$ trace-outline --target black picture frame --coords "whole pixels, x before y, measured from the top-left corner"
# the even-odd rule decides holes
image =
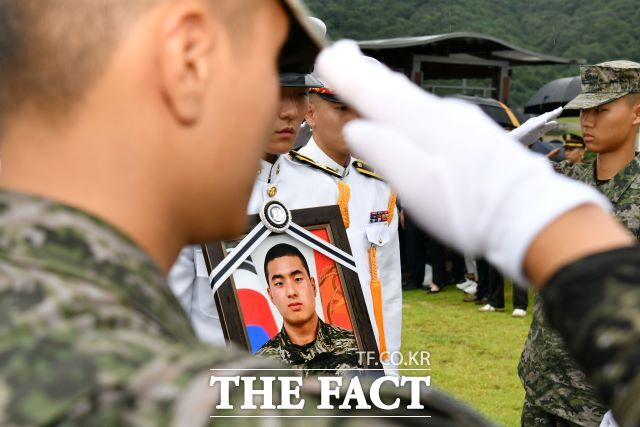
[[[357,273],[336,263],[342,289],[359,351],[367,353],[368,357],[360,359],[364,370],[372,369],[381,370],[380,356],[372,326]],[[226,342],[230,345],[235,345],[247,350],[251,350],[247,329],[242,313],[233,275],[228,277],[214,295],[215,301]],[[330,243],[350,255],[351,251],[347,235],[338,206],[332,205],[291,211],[292,222],[307,230],[326,229],[329,236]],[[202,247],[207,269],[210,274],[218,264],[222,262],[228,254],[227,249],[227,242],[240,241],[261,221],[259,215],[250,215],[248,221],[248,228],[245,234],[234,239],[203,244]]]

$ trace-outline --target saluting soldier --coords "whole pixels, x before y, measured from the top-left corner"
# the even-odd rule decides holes
[[[354,153],[363,153],[392,180],[407,208],[427,230],[462,252],[484,254],[490,262],[520,283],[530,281],[542,294],[546,316],[550,325],[560,332],[571,352],[622,426],[640,425],[640,369],[640,324],[637,320],[640,311],[640,254],[635,240],[608,211],[611,205],[597,189],[555,173],[547,161],[516,145],[512,137],[505,135],[476,108],[454,100],[442,100],[426,93],[406,79],[384,68],[369,65],[361,55],[355,43],[343,41],[324,51],[315,66],[323,80],[330,82],[365,118],[348,124],[343,131]],[[452,144],[446,129],[458,123],[463,116],[467,128],[475,130],[473,142],[463,138]],[[637,126],[634,94],[630,95],[626,118]],[[623,89],[600,94],[605,102],[636,91]],[[599,162],[607,153],[601,152],[595,170],[600,181],[610,178]],[[588,121],[591,138],[585,138],[588,146],[602,137]],[[613,128],[609,136],[633,133],[626,126]],[[605,108],[600,111],[603,123],[617,120]],[[546,126],[544,117],[531,124]],[[437,206],[431,202],[435,199],[443,200]],[[465,207],[470,204],[476,208],[471,212]]]
[[[612,202],[614,215],[623,223],[636,239],[640,236],[640,159],[635,152],[635,142],[640,122],[640,64],[628,61],[612,61],[594,65],[581,67],[582,93],[567,105],[565,109],[581,109],[580,118],[584,142],[590,151],[597,153],[597,159],[582,163],[561,162],[554,167],[560,172],[596,188]],[[549,324],[543,313],[542,297],[536,293],[534,308],[534,316],[519,366],[519,373],[526,391],[522,420],[524,426],[553,425],[562,422],[572,425],[598,425],[606,410],[585,375],[570,355],[562,338]],[[570,142],[579,148],[580,140]]]

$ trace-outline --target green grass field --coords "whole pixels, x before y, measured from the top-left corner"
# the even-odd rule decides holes
[[[403,305],[403,338],[402,354],[412,351],[426,351],[430,352],[431,384],[465,402],[494,422],[507,426],[519,426],[524,392],[517,374],[517,366],[528,331],[531,320],[532,295],[529,296],[529,309],[525,318],[512,318],[512,309],[511,285],[507,284],[505,288],[506,312],[479,313],[477,304],[461,302],[464,294],[453,286],[447,286],[440,293],[431,295],[422,290],[405,291]],[[424,375],[424,372],[402,371],[403,375]]]

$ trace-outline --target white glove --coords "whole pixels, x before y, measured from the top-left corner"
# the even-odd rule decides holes
[[[523,258],[531,242],[543,228],[564,212],[588,202],[608,207],[608,202],[600,193],[587,186],[556,174],[545,158],[531,154],[482,113],[477,107],[459,100],[436,98],[417,87],[404,76],[393,72],[381,65],[374,65],[363,59],[355,42],[343,41],[322,51],[315,66],[322,79],[366,119],[349,123],[344,130],[345,136],[355,154],[372,163],[397,189],[405,207],[429,232],[466,254],[484,254],[493,264],[520,283],[526,283],[522,270]]]
[[[564,108],[560,107],[555,110],[527,120],[524,124],[510,132],[511,136],[519,141],[524,145],[529,146],[537,141],[545,134],[553,129],[557,128],[558,124],[555,120],[562,112]]]
[[[612,413],[610,409],[604,416],[601,422],[599,427],[618,427],[618,425],[614,418]]]

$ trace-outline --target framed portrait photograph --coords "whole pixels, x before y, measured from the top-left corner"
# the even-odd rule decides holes
[[[349,371],[381,369],[379,353],[344,226],[338,206],[330,206],[290,211],[280,202],[272,201],[267,203],[259,215],[250,216],[247,233],[236,238],[202,245],[212,289],[226,341],[250,351],[258,357],[274,359],[286,365],[304,370],[305,374],[342,373]]]

